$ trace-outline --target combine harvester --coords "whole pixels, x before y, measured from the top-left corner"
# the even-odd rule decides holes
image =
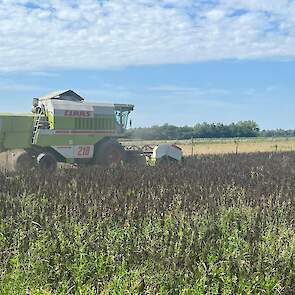
[[[48,172],[54,171],[59,163],[70,163],[78,166],[93,165],[101,165],[110,166],[124,162],[137,163],[147,159],[146,163],[152,165],[164,159],[172,159],[179,162],[182,157],[182,151],[177,146],[165,144],[159,145],[150,150],[134,149],[122,146],[117,139],[121,137],[128,124],[129,115],[134,109],[134,105],[124,104],[99,103],[85,102],[83,98],[72,90],[67,90],[53,93],[43,97],[33,99],[33,109],[31,114],[0,114],[0,166],[2,170],[16,171],[29,170],[35,168]]]

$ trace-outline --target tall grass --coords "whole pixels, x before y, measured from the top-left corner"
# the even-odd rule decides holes
[[[113,169],[64,170],[50,176],[0,174],[0,294],[294,294],[295,282],[295,233],[294,229],[295,199],[294,181],[295,173],[295,153],[265,154],[216,156],[187,159],[183,166],[139,167],[124,167]]]

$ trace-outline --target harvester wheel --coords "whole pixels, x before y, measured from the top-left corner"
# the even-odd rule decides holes
[[[42,153],[37,157],[37,161],[39,169],[43,172],[50,173],[54,172],[57,168],[57,161],[54,156],[48,153]]]
[[[109,140],[99,144],[98,144],[95,150],[94,162],[97,164],[106,166],[110,166],[117,165],[125,161],[126,159],[126,152],[121,144],[114,140]]]

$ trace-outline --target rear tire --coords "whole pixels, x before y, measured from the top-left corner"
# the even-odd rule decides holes
[[[24,152],[20,154],[15,158],[15,171],[20,172],[25,172],[31,170],[33,166],[33,160],[31,155],[27,152]]]
[[[108,166],[108,167],[121,164],[122,163],[126,161],[126,152],[122,145],[116,141],[114,140],[108,140],[97,145],[95,149],[94,163],[98,165]]]

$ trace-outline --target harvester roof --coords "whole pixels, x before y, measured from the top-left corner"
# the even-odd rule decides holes
[[[39,98],[40,102],[41,101],[52,99],[62,100],[69,101],[73,101],[78,102],[85,101],[83,100],[85,99],[75,92],[71,90],[64,90],[60,91],[56,91],[49,94],[45,96]]]

